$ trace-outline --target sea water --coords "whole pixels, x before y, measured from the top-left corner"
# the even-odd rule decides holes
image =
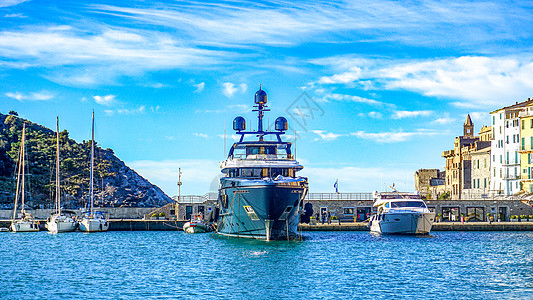
[[[52,234],[47,232],[27,233],[0,233],[0,299],[187,299],[400,299],[533,299],[533,232],[435,232],[426,237],[373,235],[367,232],[304,232],[302,241],[280,241],[270,242],[220,237],[210,234],[186,234],[182,232],[145,232],[66,233]]]

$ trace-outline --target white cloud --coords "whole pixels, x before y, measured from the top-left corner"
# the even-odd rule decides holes
[[[328,132],[320,130],[312,130],[311,132],[315,133],[316,134],[321,138],[319,139],[315,139],[315,141],[321,140],[328,141],[332,141],[342,136],[345,136],[345,134],[338,134],[330,132]]]
[[[238,91],[238,90],[233,83],[227,82],[225,83],[223,83],[223,94],[227,97],[231,97],[235,94],[234,93]]]
[[[439,134],[438,132],[426,130],[417,130],[419,131],[405,132],[401,131],[393,132],[385,132],[373,133],[362,131],[351,133],[351,135],[359,138],[367,140],[371,140],[380,143],[390,143],[403,142],[415,137],[420,136],[430,136]]]
[[[48,91],[42,90],[44,91],[36,92],[31,92],[27,94],[19,92],[10,92],[3,94],[6,96],[10,98],[12,98],[22,102],[23,101],[44,101],[52,99],[54,95]]]
[[[421,110],[423,111],[395,111],[393,115],[393,118],[401,119],[404,118],[409,118],[423,116],[429,116],[434,112],[426,110]]]
[[[87,86],[113,83],[115,77],[123,75],[136,75],[142,72],[154,70],[163,70],[217,65],[222,57],[232,57],[229,52],[201,49],[189,42],[184,42],[165,33],[146,31],[138,29],[108,29],[104,27],[90,28],[93,32],[88,36],[85,32],[69,26],[52,26],[46,27],[38,26],[9,31],[0,31],[0,56],[8,59],[0,62],[0,66],[7,68],[48,67],[64,66],[50,73],[45,73],[46,78],[59,83],[68,85]]]
[[[239,84],[238,88],[234,83],[228,82],[226,82],[222,84],[223,86],[223,93],[226,97],[230,98],[231,97],[237,92],[243,93],[247,91],[247,85],[243,83]]]
[[[419,93],[423,95],[451,99],[454,105],[461,107],[500,106],[502,99],[510,99],[520,101],[525,99],[533,88],[533,77],[529,76],[533,71],[533,57],[524,55],[515,57],[466,56],[454,58],[425,60],[398,61],[379,59],[372,60],[368,59],[363,60],[351,57],[338,57],[334,60],[323,59],[315,61],[316,64],[328,64],[344,78],[357,78],[352,81],[333,80],[336,75],[329,76],[330,80],[319,79],[318,83],[340,83],[359,86],[366,89],[377,90],[405,90]],[[342,70],[348,68],[353,69],[354,64],[358,65],[357,72]],[[351,77],[346,75],[350,72],[354,73]]]
[[[30,0],[3,0],[1,1],[0,2],[0,7],[4,7],[15,6],[19,4]]]
[[[208,136],[207,134],[199,133],[193,133],[194,136],[205,138],[206,138],[207,140]]]
[[[98,96],[93,96],[93,98],[97,104],[103,105],[106,106],[110,106],[114,104],[115,102],[115,95],[110,95],[102,96],[96,95]]]
[[[153,8],[122,7],[106,5],[93,5],[94,11],[119,17],[132,19],[136,22],[172,28],[196,43],[230,47],[236,45],[267,45],[288,46],[307,41],[317,42],[334,40],[340,34],[359,42],[364,34],[364,41],[393,41],[408,44],[441,46],[474,43],[480,41],[492,41],[496,39],[517,40],[522,35],[529,35],[527,29],[519,26],[527,22],[531,14],[528,9],[512,3],[496,3],[430,2],[418,3],[377,0],[378,1],[352,3],[348,2],[333,3],[323,2],[295,2],[279,1],[272,5],[251,2],[244,5],[232,2],[216,3],[174,3],[170,5],[161,4]],[[269,20],[267,24],[256,20]],[[500,26],[504,19],[507,26]]]
[[[196,90],[193,92],[198,93],[199,93],[203,90],[205,86],[205,82],[200,82],[202,83],[194,84],[192,85],[196,87]]]
[[[443,125],[450,124],[456,121],[456,119],[448,117],[440,117],[442,118],[435,119],[432,123],[440,125]]]
[[[144,106],[140,106],[140,107],[132,109],[126,108],[120,108],[113,110],[105,110],[105,113],[110,116],[115,115],[113,114],[129,115],[133,115],[144,114],[146,111],[146,107]]]

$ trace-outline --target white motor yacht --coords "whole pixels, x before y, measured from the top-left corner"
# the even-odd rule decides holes
[[[374,195],[373,213],[369,220],[368,226],[371,232],[386,234],[429,234],[434,221],[435,213],[430,211],[419,195],[413,194],[401,193],[397,192],[377,193],[377,191]]]

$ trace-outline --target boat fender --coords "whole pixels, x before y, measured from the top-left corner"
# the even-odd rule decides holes
[[[313,205],[309,202],[304,205],[304,209],[305,215],[310,217],[311,216],[313,215]]]
[[[217,207],[215,207],[214,210],[214,221],[217,221],[219,217],[219,215],[220,209]]]

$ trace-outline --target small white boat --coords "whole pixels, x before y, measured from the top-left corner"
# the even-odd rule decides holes
[[[429,234],[434,221],[435,213],[430,211],[419,195],[414,194],[400,193],[396,191],[391,193],[374,193],[373,213],[369,220],[368,226],[371,232],[386,234]]]
[[[94,112],[93,110],[92,119],[92,135],[91,150],[90,173],[90,197],[89,204],[90,210],[84,215],[79,223],[79,227],[81,231],[88,232],[96,232],[107,231],[109,228],[109,223],[107,219],[102,212],[94,211],[94,189],[93,185],[94,171]]]
[[[12,220],[10,227],[13,232],[32,232],[39,231],[39,222],[33,218],[30,214],[25,212],[25,176],[26,164],[25,133],[25,123],[23,123],[23,127],[21,140],[21,144],[19,152],[17,182],[14,207],[13,213]],[[19,195],[21,200],[21,212],[17,220],[17,209],[18,205]]]
[[[56,144],[56,179],[55,184],[56,184],[55,207],[55,212],[49,217],[45,226],[49,232],[53,233],[66,232],[71,232],[75,230],[77,226],[77,223],[75,219],[75,213],[66,211],[62,211],[61,207],[60,188],[60,168],[59,145],[59,118],[57,117]]]
[[[199,214],[194,214],[191,219],[191,221],[187,222],[183,225],[183,230],[187,233],[201,233],[208,232],[212,231],[212,227],[206,224],[203,220],[201,215]]]

